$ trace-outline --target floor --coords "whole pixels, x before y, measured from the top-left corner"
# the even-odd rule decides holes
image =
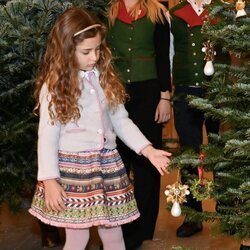
[[[161,202],[160,207],[160,211],[157,223],[157,227],[155,233],[155,237],[153,241],[148,241],[144,242],[141,250],[238,250],[240,243],[234,238],[227,236],[213,234],[212,223],[204,223],[204,228],[202,232],[188,238],[177,238],[175,234],[177,227],[182,223],[183,217],[181,216],[176,218],[171,216],[169,212],[165,208],[166,204],[164,192],[166,185],[174,183],[176,179],[176,173],[174,170],[171,174],[165,175],[162,179]],[[32,216],[28,214],[27,209],[22,209],[19,214],[15,215],[11,214],[5,206],[3,206],[0,215],[0,250],[37,250],[41,249],[41,245],[39,228],[36,220]],[[95,231],[91,231],[91,238],[88,246],[88,250],[97,250],[99,245],[99,240]],[[214,209],[214,201],[207,201],[203,203],[203,208],[210,211]],[[55,250],[61,250],[63,247],[52,248]]]

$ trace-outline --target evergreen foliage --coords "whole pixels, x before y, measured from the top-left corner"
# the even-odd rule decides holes
[[[233,59],[231,64],[215,64],[215,73],[211,81],[203,84],[207,91],[206,98],[200,98],[189,96],[190,105],[204,111],[207,116],[211,116],[219,120],[224,130],[218,134],[209,134],[209,144],[203,147],[203,152],[205,153],[204,168],[208,171],[213,171],[214,175],[214,189],[212,195],[217,203],[215,212],[205,212],[199,213],[186,207],[182,209],[192,220],[218,220],[220,231],[242,238],[250,238],[250,120],[250,94],[249,71],[249,53],[250,49],[249,26],[249,16],[245,16],[236,18],[235,3],[229,3],[222,1],[217,1],[209,6],[211,15],[209,21],[205,23],[202,30],[207,39],[210,39],[215,46],[220,44],[224,51],[229,51]],[[197,167],[202,164],[195,152],[185,151],[173,160],[172,167],[177,166],[181,168],[187,165],[191,165]],[[217,21],[216,25],[213,24],[214,20]]]
[[[0,1],[0,51],[1,55],[0,60],[1,67],[0,68],[0,204],[4,201],[8,202],[12,211],[16,211],[20,208],[23,197],[31,197],[35,186],[37,169],[36,156],[37,128],[38,118],[33,115],[32,111],[34,107],[33,92],[33,87],[38,66],[46,45],[49,33],[58,15],[71,6],[84,6],[102,17],[108,2],[104,0],[92,1],[74,0],[70,1],[56,0],[13,0],[9,1]]]

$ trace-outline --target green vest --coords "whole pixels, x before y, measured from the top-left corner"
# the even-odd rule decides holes
[[[114,26],[111,27],[108,33],[108,42],[113,54],[114,58],[115,65],[122,78],[125,83],[148,80],[157,78],[157,74],[155,62],[154,35],[155,24],[150,21],[147,17],[144,17],[130,24],[125,23],[117,19],[115,22]]]
[[[175,54],[173,60],[173,81],[175,86],[185,85],[188,86],[199,86],[207,77],[203,71],[206,62],[204,59],[205,55],[202,51],[203,43],[205,41],[201,33],[201,26],[195,26],[191,28],[185,21],[180,18],[175,16],[172,10],[171,17],[172,17],[171,24],[171,30],[173,34],[174,38],[174,48]],[[181,3],[174,10],[185,5],[186,4]]]

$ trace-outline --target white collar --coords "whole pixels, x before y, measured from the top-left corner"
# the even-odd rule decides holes
[[[92,70],[88,71],[82,71],[84,70],[79,71],[79,74],[80,78],[87,78],[88,81],[89,79],[89,77],[90,73],[94,73],[96,77],[99,77],[99,71],[95,66]]]
[[[202,0],[202,6],[200,7],[198,6],[196,0],[187,0],[187,2],[189,2],[194,10],[198,16],[201,15],[204,10],[203,5],[207,5],[211,3],[211,0]]]

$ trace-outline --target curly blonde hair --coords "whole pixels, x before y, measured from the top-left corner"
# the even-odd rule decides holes
[[[97,17],[86,10],[73,7],[67,10],[59,17],[51,31],[48,44],[44,56],[40,65],[35,87],[34,96],[36,100],[36,105],[33,112],[38,113],[40,105],[39,98],[42,86],[46,84],[51,97],[49,103],[49,114],[52,123],[57,122],[64,124],[70,121],[77,121],[80,117],[80,111],[78,105],[78,100],[81,94],[78,77],[79,71],[79,64],[75,55],[76,46],[85,39],[95,37],[99,32],[102,40],[100,48],[100,57],[97,66],[100,72],[100,83],[105,93],[108,102],[111,109],[115,109],[119,103],[124,103],[127,97],[126,91],[113,67],[111,51],[107,46],[105,39],[106,29]],[[101,26],[88,30],[74,37],[75,33],[94,24],[101,24]]]
[[[131,10],[130,14],[133,19],[135,20],[138,18],[139,14],[142,9],[146,11],[148,18],[154,23],[159,22],[164,23],[167,18],[168,22],[170,20],[170,16],[168,11],[166,7],[157,0],[138,0]],[[119,9],[119,5],[121,1],[122,0],[111,0],[111,6],[109,9],[107,14],[110,26],[113,26],[118,14]]]

